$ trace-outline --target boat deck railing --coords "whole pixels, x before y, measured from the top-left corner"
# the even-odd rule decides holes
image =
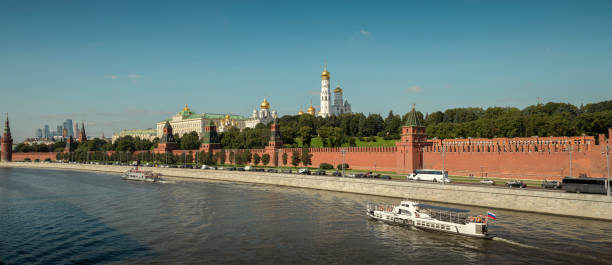
[[[393,210],[394,205],[390,205],[376,204],[368,203],[367,208],[369,210],[376,210],[390,212]]]

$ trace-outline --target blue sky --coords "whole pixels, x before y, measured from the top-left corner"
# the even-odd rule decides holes
[[[187,104],[196,112],[229,113],[247,115],[266,97],[280,114],[294,114],[301,108],[305,110],[311,100],[318,110],[318,94],[323,63],[327,61],[333,87],[339,81],[355,112],[387,114],[390,109],[397,113],[407,112],[413,102],[424,113],[456,107],[527,106],[541,100],[580,104],[612,99],[612,1],[345,1],[341,2],[323,1],[44,1],[5,1],[0,6],[0,88],[2,92],[0,112],[9,112],[14,136],[19,140],[33,135],[35,129],[47,123],[53,127],[64,119],[84,120],[89,134],[98,136],[103,129],[107,136],[121,129],[154,127],[155,122],[169,117]]]

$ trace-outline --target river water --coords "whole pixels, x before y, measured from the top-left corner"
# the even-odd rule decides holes
[[[366,220],[365,207],[368,202],[397,204],[399,199],[295,188],[237,183],[188,180],[165,184],[147,184],[123,181],[115,174],[32,169],[0,168],[0,264],[94,264],[105,263],[128,264],[423,264],[548,264],[552,263],[575,264],[612,264],[612,222],[599,221],[492,209],[499,219],[488,228],[497,238],[492,241],[417,230]],[[478,214],[485,214],[488,209],[462,206]]]

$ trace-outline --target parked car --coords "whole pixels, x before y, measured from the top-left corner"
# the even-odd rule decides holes
[[[273,173],[278,173],[279,171],[277,169],[271,168],[266,170],[268,171],[266,172]]]
[[[281,170],[281,173],[286,173],[291,174],[292,172],[292,170],[290,169],[285,169]]]
[[[251,166],[246,166],[244,167],[245,171],[252,171],[253,167]]]
[[[379,178],[380,176],[380,174],[376,173],[368,172],[362,177],[367,178]]]
[[[505,185],[512,188],[526,188],[527,186],[526,184],[519,180],[516,180],[507,182],[506,183]]]
[[[314,172],[314,175],[326,175],[326,171],[324,170],[318,170]]]
[[[495,181],[494,181],[490,179],[484,179],[486,180],[482,180],[478,183],[482,184],[493,185],[495,185]]]
[[[546,180],[541,184],[542,188],[557,189],[563,188],[561,182],[557,181],[546,181]]]
[[[241,167],[236,168],[237,171],[245,171],[245,168]]]
[[[391,177],[388,175],[384,175],[382,176],[381,177],[381,178],[387,180],[391,180]]]
[[[334,176],[340,176],[343,174],[341,172],[337,171],[336,171],[331,174]]]
[[[312,172],[308,169],[304,168],[303,169],[299,169],[298,172],[299,174],[310,175],[311,173]]]

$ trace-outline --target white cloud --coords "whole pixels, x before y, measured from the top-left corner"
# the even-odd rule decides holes
[[[407,88],[407,91],[411,93],[418,93],[423,91],[423,88],[420,86],[412,86]]]
[[[116,75],[105,75],[104,78],[107,79],[117,79],[120,77]]]
[[[136,74],[128,74],[127,77],[133,79],[141,78],[143,76]]]
[[[367,31],[368,30],[361,29],[360,31],[360,35],[361,33],[364,37],[368,38],[371,37],[371,32]]]

